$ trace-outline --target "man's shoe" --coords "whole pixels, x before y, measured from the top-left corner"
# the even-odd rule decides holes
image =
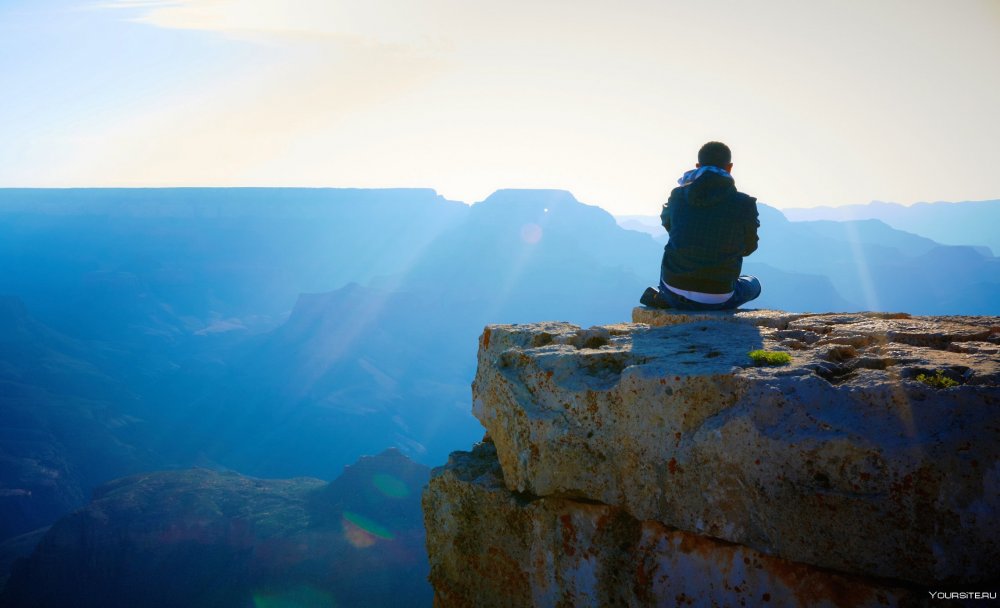
[[[644,292],[640,298],[640,303],[646,306],[656,308],[670,308],[669,304],[661,299],[658,290],[652,287],[648,287]]]

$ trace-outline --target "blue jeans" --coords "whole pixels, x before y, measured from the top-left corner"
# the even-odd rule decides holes
[[[696,302],[670,291],[665,285],[661,279],[659,287],[659,299],[669,304],[671,308],[682,310],[727,310],[734,309],[749,301],[756,299],[761,294],[762,288],[758,279],[749,275],[743,275],[738,278],[735,285],[733,294],[728,301],[716,304],[707,304]]]

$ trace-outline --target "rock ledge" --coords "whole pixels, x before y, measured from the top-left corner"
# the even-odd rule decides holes
[[[679,553],[667,549],[673,537],[681,545],[704,541],[715,567],[723,568],[733,542],[747,559],[819,569],[836,577],[877,577],[912,585],[981,583],[1000,579],[1000,319],[993,317],[914,317],[904,314],[795,314],[769,310],[683,315],[637,307],[632,323],[585,329],[562,323],[486,327],[480,341],[479,366],[473,388],[473,409],[495,447],[498,467],[473,479],[458,473],[459,453],[445,469],[438,469],[424,497],[433,579],[440,598],[454,581],[434,567],[462,552],[445,539],[461,537],[462,516],[488,530],[479,508],[500,504],[507,519],[557,503],[575,518],[609,509],[653,534],[675,568]],[[549,520],[532,516],[529,528],[497,522],[520,539],[535,562],[509,564],[523,576],[555,576],[560,547],[540,532]],[[754,367],[746,353],[759,349],[788,351],[793,362],[781,367]],[[936,389],[916,378],[940,373],[956,386]],[[882,598],[895,597],[892,583],[879,584]],[[595,565],[610,556],[595,549]],[[528,580],[529,589],[551,588]],[[714,579],[724,586],[728,573]],[[576,588],[565,580],[557,588]]]

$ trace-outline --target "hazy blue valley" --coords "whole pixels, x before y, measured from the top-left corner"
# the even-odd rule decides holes
[[[395,591],[429,604],[417,498],[422,480],[454,450],[473,444],[484,432],[469,410],[478,336],[486,324],[562,320],[585,326],[626,321],[644,288],[656,283],[665,236],[654,214],[619,219],[562,191],[503,190],[472,206],[444,199],[431,190],[227,189],[5,190],[0,198],[0,587],[17,557],[27,555],[52,523],[86,505],[95,489],[122,476],[139,476],[102,488],[91,506],[54,526],[32,559],[58,563],[60,535],[102,513],[132,513],[121,504],[159,504],[162,496],[184,497],[186,487],[211,488],[209,510],[223,520],[241,509],[223,504],[227,495],[281,494],[289,507],[252,509],[251,519],[279,512],[281,531],[257,537],[306,536],[369,560],[364,569],[338,578],[314,573],[325,554],[244,563],[270,585],[253,597],[259,607],[283,593],[326,596],[342,588],[341,603],[365,596],[375,605],[392,603],[372,590],[405,568]],[[999,201],[781,211],[760,204],[760,248],[744,263],[744,272],[760,277],[764,292],[754,307],[802,311],[904,311],[913,314],[1000,315]],[[11,578],[5,599],[14,606],[28,587],[46,585],[27,560]],[[384,481],[384,491],[358,503],[367,486],[343,471],[362,456],[379,454],[388,448],[399,450],[353,465]],[[215,602],[244,602],[253,583],[241,573]],[[199,505],[159,512],[159,517],[200,517]],[[274,573],[301,563],[289,592]],[[254,478],[305,478],[274,489]],[[199,567],[212,571],[232,562],[221,553]],[[231,543],[231,531],[219,531],[210,543]],[[155,531],[165,523],[140,519],[135,525]],[[180,564],[190,559],[180,552],[163,559]]]

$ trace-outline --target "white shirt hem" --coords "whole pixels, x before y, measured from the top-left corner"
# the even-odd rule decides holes
[[[695,302],[706,304],[720,304],[726,302],[733,296],[734,292],[730,292],[725,294],[715,294],[698,292],[679,289],[664,283],[665,286],[672,292]]]

